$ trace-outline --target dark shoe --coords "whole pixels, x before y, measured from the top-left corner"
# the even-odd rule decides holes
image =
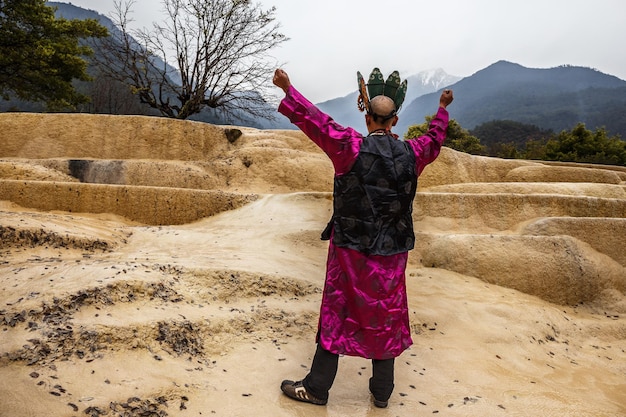
[[[318,405],[323,405],[327,404],[327,400],[322,400],[318,399],[307,392],[301,381],[284,380],[281,384],[281,389],[284,394],[291,398],[296,400],[313,404]]]
[[[377,407],[380,408],[386,408],[388,405],[388,401],[385,400],[385,401],[378,400],[372,395],[373,404]]]

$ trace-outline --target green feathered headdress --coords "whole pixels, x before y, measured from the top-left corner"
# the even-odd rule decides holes
[[[407,88],[407,80],[401,81],[398,71],[393,71],[385,82],[384,77],[379,68],[374,68],[372,71],[366,84],[361,73],[357,71],[357,79],[359,91],[359,95],[357,103],[358,108],[361,112],[364,111],[370,112],[370,107],[369,103],[370,99],[380,95],[384,95],[390,98],[394,101],[397,113],[399,111],[406,96]]]

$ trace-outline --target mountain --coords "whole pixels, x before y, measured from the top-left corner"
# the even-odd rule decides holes
[[[483,123],[495,120],[509,120],[532,125],[557,132],[572,129],[577,123],[583,122],[589,130],[604,126],[608,133],[626,138],[626,81],[590,68],[567,66],[545,69],[528,68],[506,61],[500,61],[465,78],[450,75],[441,69],[427,70],[407,77],[409,89],[395,131],[402,135],[411,125],[424,123],[424,117],[435,112],[441,90],[450,86],[454,91],[455,99],[450,109],[451,116],[465,129],[471,129]],[[252,117],[242,112],[228,121],[211,108],[189,119],[217,124],[248,126],[263,129],[296,129],[288,120],[276,113],[276,103],[267,102],[268,114],[276,116],[274,121]],[[365,132],[364,116],[357,109],[356,75],[355,91],[347,95],[317,104],[320,109],[330,115],[340,124]],[[94,18],[113,31],[117,30],[112,21],[99,13],[69,4],[57,2],[46,3],[57,8],[57,15],[70,19]],[[0,111],[12,110],[37,112],[45,110],[41,103],[29,103],[13,100],[0,102]],[[158,115],[156,111],[146,106],[130,102],[138,100],[127,93],[119,102],[132,104],[125,114],[143,114]],[[84,94],[91,87],[89,83],[76,83]],[[89,70],[92,75],[98,73],[92,65]]]
[[[450,86],[454,91],[455,101],[450,107],[451,116],[465,129],[471,129],[482,123],[495,120],[510,120],[535,125],[543,129],[550,129],[556,132],[573,128],[577,123],[583,122],[589,130],[604,126],[610,135],[619,134],[622,138],[626,138],[626,81],[590,68],[567,66],[545,69],[533,69],[505,61],[500,61]],[[424,115],[434,114],[440,90],[417,98],[404,109],[396,130],[404,133],[410,125],[424,123]]]
[[[408,85],[407,95],[405,100],[405,104],[409,104],[418,97],[444,88],[457,82],[464,77],[461,77],[448,74],[441,68],[422,71],[414,75],[407,77]]]
[[[407,77],[408,86],[407,95],[402,109],[400,113],[401,118],[407,104],[411,103],[414,99],[425,94],[433,92],[459,81],[462,77],[455,76],[447,74],[443,69],[439,69],[426,70]],[[335,121],[340,124],[346,126],[350,126],[358,130],[365,131],[364,114],[358,111],[357,106],[358,90],[355,91],[343,97],[333,99],[317,104],[320,109],[332,116]],[[355,72],[355,87],[356,85],[356,74]]]

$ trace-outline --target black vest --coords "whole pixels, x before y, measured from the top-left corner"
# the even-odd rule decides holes
[[[359,154],[352,169],[346,174],[335,177],[333,197],[333,217],[322,235],[322,239],[329,240],[331,227],[333,231],[333,243],[338,246],[354,249],[368,254],[381,255],[391,255],[408,251],[414,247],[415,237],[413,229],[412,208],[417,186],[417,177],[414,152],[407,143],[386,135],[371,135],[363,139]]]

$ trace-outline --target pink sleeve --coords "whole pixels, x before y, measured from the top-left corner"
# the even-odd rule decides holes
[[[362,135],[353,129],[344,127],[338,124],[329,116],[321,111],[292,86],[291,86],[279,106],[278,111],[285,116],[326,153],[333,163],[336,175],[341,175],[349,171],[357,157],[363,139]]]
[[[446,138],[449,118],[449,114],[445,108],[439,107],[438,112],[430,123],[428,132],[425,135],[407,140],[414,152],[416,157],[416,168],[419,176],[425,167],[436,159]]]

